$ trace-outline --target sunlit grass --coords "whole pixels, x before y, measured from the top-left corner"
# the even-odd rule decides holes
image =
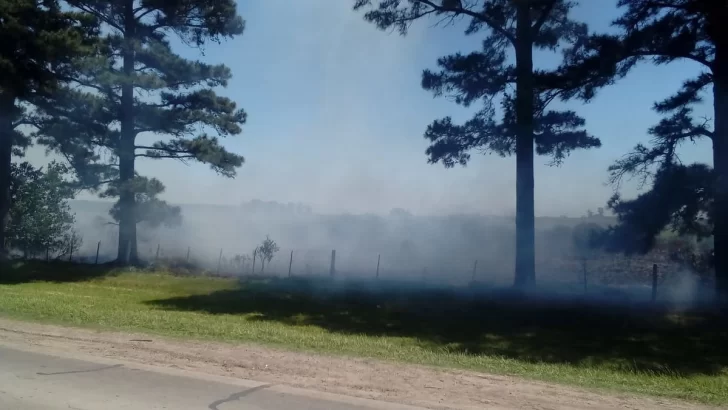
[[[716,362],[713,371],[674,362],[681,352],[661,352],[671,346],[659,340],[659,333],[638,335],[634,341],[614,337],[614,349],[592,344],[592,338],[573,338],[579,329],[566,333],[562,328],[535,328],[517,333],[504,331],[502,316],[517,315],[503,310],[484,309],[480,314],[466,315],[454,310],[443,320],[443,316],[424,317],[403,311],[379,301],[371,305],[357,299],[307,295],[269,286],[263,281],[240,284],[235,280],[204,277],[179,277],[161,273],[120,273],[108,276],[90,277],[77,281],[8,281],[12,284],[0,284],[0,314],[7,317],[68,325],[151,333],[176,337],[237,342],[250,342],[284,348],[331,354],[358,356],[519,376],[592,388],[600,388],[719,404],[728,404],[728,375],[723,362]],[[719,358],[721,349],[712,345],[727,340],[701,339],[701,334],[695,334],[695,344],[710,344],[697,350]],[[648,338],[655,338],[655,349],[650,344]]]

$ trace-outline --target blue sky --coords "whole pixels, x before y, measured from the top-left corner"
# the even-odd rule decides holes
[[[351,10],[352,0],[268,0],[239,2],[240,13],[247,21],[246,33],[239,38],[206,48],[204,57],[196,50],[177,47],[183,56],[228,65],[235,75],[228,88],[219,92],[236,100],[250,115],[242,135],[223,141],[228,149],[244,155],[247,161],[234,180],[219,177],[202,164],[186,165],[169,160],[139,162],[140,173],[160,178],[167,186],[166,199],[172,202],[236,204],[253,199],[310,203],[319,212],[386,212],[399,206],[418,214],[469,212],[500,215],[514,215],[515,199],[515,159],[475,155],[469,167],[452,169],[426,164],[424,130],[432,120],[449,115],[460,121],[468,118],[469,111],[445,99],[435,99],[420,87],[420,74],[424,68],[433,68],[437,57],[459,50],[469,51],[478,45],[478,36],[465,37],[458,27],[433,27],[433,22],[419,21],[406,37],[379,31]],[[602,149],[573,153],[560,168],[547,167],[548,158],[536,158],[536,215],[580,215],[605,204],[613,189],[605,185],[608,165],[640,141],[647,141],[646,130],[659,119],[650,109],[653,102],[671,94],[687,76],[700,70],[690,62],[655,68],[645,63],[617,85],[602,91],[591,105],[576,103],[567,105],[586,118],[588,130],[602,139]],[[613,0],[582,0],[573,17],[589,23],[592,30],[603,31],[617,14]],[[706,140],[683,150],[683,160],[710,162],[710,144]],[[543,66],[558,63],[558,55],[539,53],[535,64]],[[627,195],[635,195],[634,183],[623,188]]]

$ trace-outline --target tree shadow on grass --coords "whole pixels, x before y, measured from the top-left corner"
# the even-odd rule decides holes
[[[728,323],[718,315],[707,313],[675,313],[645,305],[598,305],[585,300],[557,301],[527,297],[512,291],[486,292],[408,288],[400,286],[374,288],[363,284],[344,286],[328,280],[294,279],[242,280],[238,289],[152,301],[148,303],[163,309],[204,312],[212,314],[249,314],[248,320],[273,321],[295,326],[312,325],[334,332],[375,336],[397,336],[414,338],[421,347],[434,351],[445,351],[470,355],[499,356],[534,363],[559,363],[577,366],[606,366],[624,372],[646,372],[680,377],[698,374],[715,375],[728,370]]]
[[[117,266],[112,264],[105,264],[95,265],[56,261],[49,262],[39,261],[9,261],[0,263],[0,284],[9,285],[33,282],[54,282],[58,283],[73,282],[80,282],[113,275],[118,273]]]

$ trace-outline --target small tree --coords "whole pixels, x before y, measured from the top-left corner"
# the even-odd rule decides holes
[[[274,256],[277,251],[278,253],[279,248],[275,241],[266,236],[266,238],[258,248],[257,253],[261,261],[261,273],[265,272],[264,271],[264,267],[266,262],[270,262]]]
[[[68,169],[60,164],[53,162],[47,166],[45,170],[34,168],[28,162],[12,164],[11,195],[11,205],[9,222],[7,229],[9,247],[22,251],[25,258],[47,253],[55,255],[68,253],[72,246],[76,251],[80,244],[80,236],[76,235],[72,230],[75,219],[67,202],[73,195],[73,191],[63,178]]]

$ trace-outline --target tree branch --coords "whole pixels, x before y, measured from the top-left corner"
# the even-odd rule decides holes
[[[551,0],[546,6],[539,17],[539,18],[536,22],[532,27],[534,34],[537,35],[541,28],[548,18],[556,3],[556,0]]]
[[[107,24],[123,33],[124,32],[124,28],[116,22],[111,19],[106,15],[97,11],[93,7],[89,7],[77,1],[68,2],[81,10],[90,14]]]
[[[181,150],[175,150],[170,148],[164,147],[143,146],[134,146],[135,150],[138,149],[154,150],[159,151],[163,151],[173,153],[186,153],[189,151]]]
[[[14,129],[22,125],[32,126],[37,128],[39,127],[37,122],[27,117],[12,123],[12,128]]]
[[[135,154],[135,157],[143,157],[155,159],[163,159],[167,158],[172,159],[177,159],[181,160],[188,159],[192,159],[196,158],[196,156],[191,154],[185,155],[181,155],[173,153],[168,155],[163,155],[151,154],[147,153],[145,154]]]
[[[650,1],[650,2],[645,3],[644,8],[669,8],[681,10],[687,10],[688,8],[686,4],[679,4],[669,3],[658,1]]]
[[[158,9],[152,8],[150,8],[144,12],[137,16],[137,13],[145,8],[145,6],[139,6],[141,7],[137,7],[134,11],[135,17],[137,21],[142,21],[140,20],[149,14],[150,14],[156,11],[158,11]]]
[[[439,6],[429,0],[416,0],[421,3],[425,4],[440,12],[447,12],[464,14],[485,23],[493,30],[504,36],[511,44],[515,46],[515,37],[501,26],[497,24],[491,19],[482,14],[462,7],[446,6]]]
[[[135,154],[135,157],[143,157],[156,159],[167,158],[182,160],[184,163],[184,159],[194,159],[198,157],[194,154],[190,154],[188,150],[177,150],[167,147],[135,146],[135,150],[138,149],[144,149],[148,151],[142,154]],[[161,154],[158,152],[165,152],[168,154]]]
[[[628,52],[624,59],[631,57],[663,57],[668,56],[676,58],[683,58],[691,60],[701,64],[711,69],[712,70],[713,66],[711,62],[707,60],[694,55],[686,54],[675,54],[669,55],[665,53],[661,53],[656,51],[641,51],[637,52]]]

